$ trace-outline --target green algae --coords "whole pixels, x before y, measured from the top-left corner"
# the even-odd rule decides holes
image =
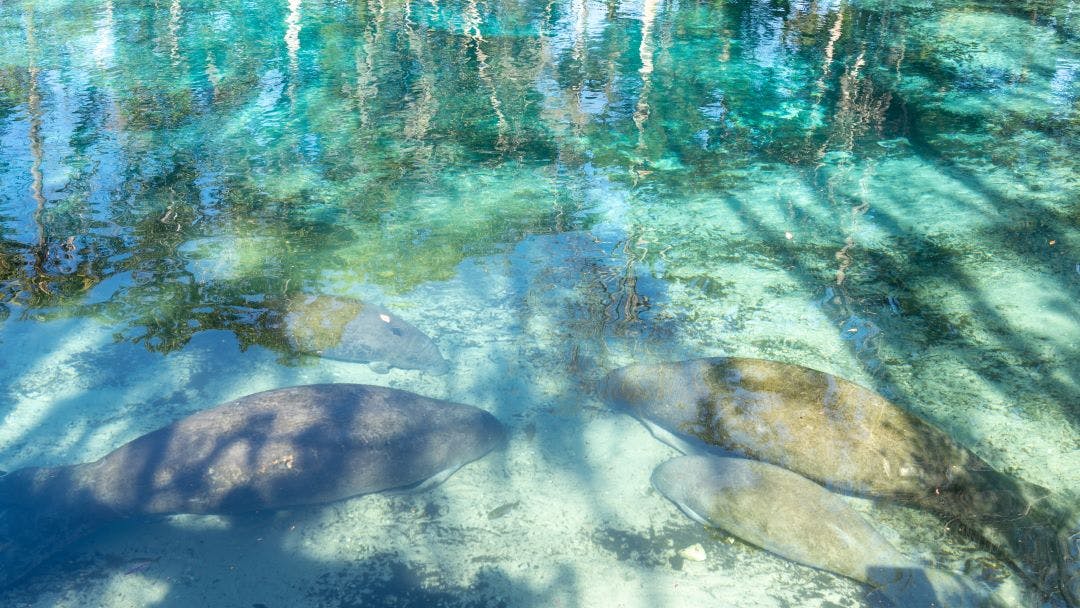
[[[346,326],[363,310],[364,306],[362,302],[322,296],[311,298],[300,296],[287,303],[287,313],[290,317],[289,330],[291,338],[297,349],[306,352],[318,353],[339,345]]]

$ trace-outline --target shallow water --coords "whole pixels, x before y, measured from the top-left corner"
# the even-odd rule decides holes
[[[0,470],[87,461],[186,414],[259,390],[312,382],[359,382],[386,385],[483,407],[509,426],[510,442],[426,494],[369,496],[317,508],[231,518],[181,516],[111,528],[79,543],[0,596],[4,606],[287,606],[426,605],[591,606],[865,606],[868,589],[700,528],[649,487],[650,472],[675,453],[595,395],[596,380],[619,365],[721,354],[780,360],[828,371],[874,389],[935,424],[1001,470],[1059,492],[1080,492],[1080,27],[1080,5],[1073,0],[990,1],[842,0],[632,1],[0,0]],[[451,367],[445,375],[328,360],[294,353],[273,318],[288,298],[305,292],[376,300],[434,338]],[[1025,584],[1005,567],[971,568],[990,556],[944,521],[902,505],[851,498],[850,502],[907,554],[997,585]],[[675,552],[701,542],[706,561],[686,561]],[[1029,590],[1015,605],[1062,606]]]

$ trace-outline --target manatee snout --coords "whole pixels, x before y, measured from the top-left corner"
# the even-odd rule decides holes
[[[699,457],[682,457],[670,460],[656,467],[651,476],[651,483],[653,487],[674,504],[689,517],[702,525],[711,526],[718,525],[710,519],[708,500],[710,493],[723,492],[723,487],[709,487],[720,481],[714,461]]]
[[[435,343],[425,336],[424,337],[425,341],[417,349],[412,358],[399,362],[396,366],[405,369],[418,369],[434,375],[442,375],[447,373],[450,368],[448,361],[444,358]]]
[[[504,425],[490,413],[477,409],[475,414],[476,418],[472,424],[463,425],[464,432],[457,447],[471,456],[462,460],[466,462],[477,459],[494,449],[504,445],[507,439],[507,433]]]

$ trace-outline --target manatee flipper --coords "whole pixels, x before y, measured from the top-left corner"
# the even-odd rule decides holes
[[[454,465],[436,473],[430,477],[415,484],[392,490],[386,493],[399,494],[411,494],[424,492],[440,485],[455,473],[464,463]]]
[[[390,373],[390,365],[383,361],[373,361],[368,364],[369,369],[376,373],[381,375]]]
[[[719,449],[711,449],[708,445],[693,437],[676,434],[657,424],[645,418],[641,418],[640,421],[650,432],[655,438],[664,443],[687,455],[703,453],[716,453]]]
[[[814,482],[788,470],[764,462],[708,455],[678,457],[660,465],[652,475],[653,486],[694,519],[725,530],[743,540],[787,559],[844,576],[872,586],[899,606],[907,608],[974,608],[985,605],[989,595],[974,584],[951,574],[925,567],[904,556],[840,498]]]
[[[692,507],[685,502],[680,500],[672,499],[669,497],[679,509],[681,511],[691,519],[701,525],[707,527],[715,527],[706,517],[699,513]]]

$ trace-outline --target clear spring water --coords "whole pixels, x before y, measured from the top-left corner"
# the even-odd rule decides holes
[[[87,461],[187,413],[258,390],[311,382],[367,382],[478,405],[497,415],[512,431],[508,447],[466,467],[433,492],[414,496],[376,495],[318,508],[239,518],[179,517],[112,528],[76,545],[0,596],[0,604],[19,606],[355,606],[364,605],[655,606],[865,606],[867,588],[700,529],[648,487],[651,468],[674,454],[634,421],[605,407],[592,390],[605,371],[627,363],[723,354],[782,360],[828,371],[873,388],[939,426],[998,468],[1057,491],[1080,491],[1080,5],[1072,0],[714,0],[413,0],[0,0],[0,469]],[[444,376],[301,357],[291,352],[262,312],[296,293],[326,293],[379,301],[433,337],[452,367]],[[998,582],[1015,579],[977,546],[936,518],[900,505],[854,499],[850,502],[911,556]],[[706,561],[683,560],[675,551],[701,542]],[[1062,600],[1027,595],[1016,605],[1055,606]]]

